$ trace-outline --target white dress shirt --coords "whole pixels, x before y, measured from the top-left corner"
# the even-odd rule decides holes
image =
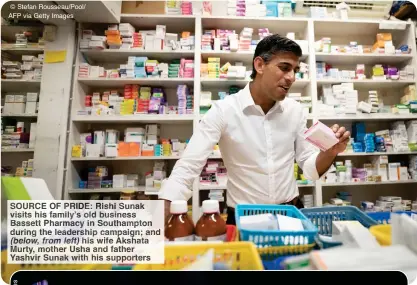
[[[315,162],[319,151],[302,137],[306,127],[306,118],[303,114],[301,105],[293,99],[287,98],[278,103],[265,115],[261,107],[254,103],[248,84],[244,89],[235,94],[228,96],[223,100],[218,100],[202,118],[198,130],[194,133],[181,158],[177,162],[169,178],[163,184],[159,195],[159,199],[176,200],[187,200],[191,198],[194,179],[198,178],[206,162],[214,147],[218,142],[227,173],[228,178],[227,191],[227,206],[234,207],[238,204],[278,204],[288,202],[299,195],[298,189],[294,175],[294,158],[303,171],[306,178],[312,180],[319,179]]]

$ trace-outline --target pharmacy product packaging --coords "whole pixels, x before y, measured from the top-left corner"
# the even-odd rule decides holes
[[[319,148],[320,150],[325,151],[329,149],[339,142],[337,138],[336,138],[335,134],[332,129],[327,126],[319,121],[318,121],[304,133],[305,139],[315,146]]]

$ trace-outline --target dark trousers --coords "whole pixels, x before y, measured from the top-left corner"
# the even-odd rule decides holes
[[[231,225],[236,225],[235,214],[235,208],[231,207],[227,207],[227,219],[226,224]],[[301,200],[298,196],[291,201],[280,205],[292,205],[298,208],[299,209],[304,208],[304,206]]]

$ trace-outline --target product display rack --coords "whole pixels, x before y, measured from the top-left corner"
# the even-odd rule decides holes
[[[36,33],[40,31],[43,27],[32,27],[14,26],[2,25],[2,40],[6,41],[1,46],[2,61],[9,60],[22,62],[22,55],[31,55],[36,56],[44,53],[44,47],[37,47],[34,43],[29,43],[27,47],[16,47],[13,42],[15,39],[15,33],[19,33],[26,29]],[[1,83],[2,107],[5,103],[5,94],[21,94],[26,95],[27,92],[38,92],[38,103],[40,98],[41,80],[13,79],[5,79],[1,78]],[[35,148],[19,148],[15,149],[1,149],[2,166],[11,166],[13,176],[17,168],[22,166],[22,161],[35,158],[34,157]],[[24,122],[25,132],[30,133],[30,123],[37,122],[38,113],[33,114],[19,113],[4,113],[3,109],[1,115],[2,126],[6,125],[9,122],[14,123],[14,121],[19,122]]]
[[[125,64],[129,56],[143,56],[163,62],[182,57],[194,59],[195,78],[155,79],[93,79],[87,78],[79,79],[75,74],[71,107],[65,188],[64,198],[79,199],[83,197],[81,193],[96,193],[119,192],[124,189],[78,189],[79,173],[81,168],[103,165],[111,167],[119,173],[142,173],[152,167],[154,161],[165,160],[169,165],[168,176],[178,157],[71,158],[71,147],[79,142],[79,134],[89,129],[105,130],[105,128],[116,128],[121,131],[128,126],[142,126],[149,123],[157,123],[161,125],[161,138],[171,138],[188,139],[198,127],[201,116],[199,95],[201,91],[211,91],[215,98],[218,91],[225,91],[231,86],[243,87],[251,80],[247,79],[209,79],[200,77],[200,64],[207,61],[207,57],[220,57],[222,66],[227,62],[240,61],[250,68],[253,52],[201,51],[202,31],[208,29],[234,29],[238,33],[245,27],[253,28],[255,36],[258,28],[269,28],[269,32],[284,35],[294,31],[297,40],[308,40],[309,51],[303,51],[302,61],[309,65],[309,79],[299,79],[293,85],[290,92],[299,92],[312,98],[312,108],[308,118],[308,126],[319,120],[329,125],[336,123],[347,126],[356,121],[364,121],[371,132],[385,128],[393,121],[417,119],[417,114],[396,114],[386,113],[324,116],[319,114],[317,108],[320,88],[325,84],[339,84],[345,82],[352,82],[359,93],[359,99],[363,101],[369,90],[377,90],[382,92],[387,104],[398,104],[405,86],[417,83],[416,77],[412,80],[337,80],[319,79],[315,78],[317,61],[328,62],[340,68],[356,66],[356,64],[365,64],[367,68],[375,63],[392,64],[401,67],[408,65],[417,66],[415,34],[415,29],[412,22],[402,22],[406,29],[380,29],[381,20],[369,20],[351,19],[346,21],[327,19],[293,18],[264,18],[212,16],[152,15],[122,14],[120,23],[131,23],[137,29],[154,29],[157,24],[167,26],[167,32],[191,31],[195,38],[195,51],[177,51],[107,50],[102,51],[78,49],[77,54],[76,73],[82,59],[104,66]],[[79,116],[76,111],[81,110],[85,95],[91,92],[123,88],[124,84],[138,84],[142,86],[157,86],[167,88],[168,100],[174,96],[176,85],[185,84],[193,88],[194,100],[194,115],[138,115],[116,116]],[[324,183],[318,180],[315,184],[299,185],[301,193],[310,192],[314,194],[314,204],[321,207],[336,191],[351,191],[354,197],[354,204],[363,199],[373,201],[380,195],[403,195],[415,199],[417,181],[398,181],[375,183]],[[342,54],[326,54],[315,51],[314,42],[324,37],[332,37],[332,43],[340,45],[355,41],[361,44],[372,45],[378,32],[391,32],[396,45],[409,44],[412,54],[388,55],[362,54],[358,55]],[[414,152],[404,153],[342,153],[337,160],[351,159],[359,164],[376,155],[406,156]],[[208,186],[200,187],[198,178],[193,185],[193,220],[199,219],[200,213],[200,190],[224,189],[225,187]],[[95,24],[81,25],[79,29],[91,28]],[[134,190],[146,191],[140,186]],[[222,159],[219,156],[209,158]]]
[[[80,62],[86,61],[91,64],[95,63],[105,67],[111,67],[126,63],[129,56],[145,56],[151,59],[157,59],[161,62],[169,62],[174,59],[186,58],[194,59],[195,51],[184,50],[171,52],[165,51],[133,50],[105,50],[101,51],[78,48],[77,54],[76,71],[74,82],[74,88],[73,99],[71,103],[71,121],[70,130],[65,193],[64,198],[75,199],[85,197],[86,193],[91,194],[95,193],[108,195],[117,194],[124,190],[142,191],[145,195],[153,195],[156,199],[158,190],[150,187],[146,188],[143,180],[138,187],[95,189],[79,189],[79,170],[89,166],[105,165],[112,169],[114,174],[125,174],[136,173],[143,174],[152,169],[154,163],[158,161],[166,161],[170,170],[179,157],[162,157],[148,156],[107,158],[103,157],[97,158],[71,158],[71,146],[79,142],[79,134],[85,132],[88,128],[102,130],[106,128],[117,129],[122,132],[127,127],[137,127],[149,124],[159,124],[161,128],[161,138],[180,138],[182,142],[191,137],[195,120],[198,110],[194,109],[194,114],[174,115],[152,115],[148,114],[136,115],[97,116],[85,115],[77,115],[77,111],[81,110],[84,102],[84,96],[93,92],[100,92],[107,90],[123,89],[126,84],[138,84],[139,86],[162,87],[167,94],[168,101],[175,100],[177,85],[185,84],[195,91],[195,80],[191,78],[116,78],[112,79],[104,78],[78,78],[77,72]],[[156,25],[165,21],[175,26],[174,28],[166,31],[178,33],[186,30],[195,33],[195,17],[171,17],[147,16],[141,17],[124,15],[120,23],[130,23],[137,29],[155,29]],[[81,24],[79,30],[86,29],[87,26],[94,30],[94,25]],[[100,31],[105,32],[105,28]]]

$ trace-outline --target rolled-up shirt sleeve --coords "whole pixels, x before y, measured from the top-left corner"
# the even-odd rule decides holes
[[[307,129],[306,122],[307,124],[307,118],[303,115],[298,127],[298,131],[295,143],[295,158],[297,163],[303,171],[305,178],[309,180],[318,180],[320,177],[317,170],[316,163],[316,159],[320,152],[320,150],[314,146],[304,139],[304,133]]]
[[[192,196],[192,186],[194,181],[200,174],[205,164],[215,145],[219,142],[224,126],[224,118],[222,109],[216,102],[205,115],[201,121],[197,130],[192,136],[182,156],[175,165],[168,179],[163,182],[161,189],[159,193],[159,198],[171,201],[178,200],[189,200]]]

